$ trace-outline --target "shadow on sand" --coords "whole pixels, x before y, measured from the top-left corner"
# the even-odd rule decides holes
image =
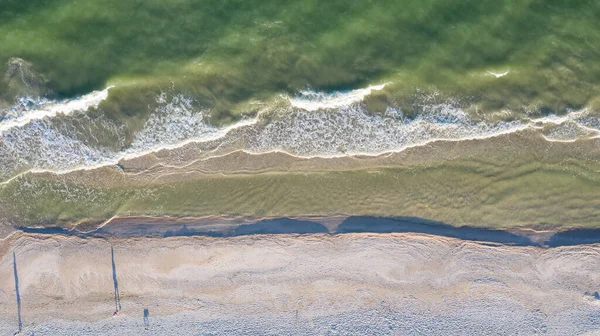
[[[164,233],[162,237],[183,236],[200,236],[225,237],[264,234],[304,234],[325,233],[329,232],[325,226],[315,221],[302,220],[287,218],[278,218],[276,219],[267,219],[248,224],[241,224],[234,229],[229,231],[203,231],[197,228],[191,228],[186,225],[177,230],[169,230]]]
[[[225,237],[264,234],[316,234],[373,233],[420,233],[455,238],[465,240],[523,246],[538,246],[553,247],[584,244],[600,243],[600,229],[577,229],[558,232],[545,241],[541,242],[532,240],[526,233],[518,234],[502,230],[478,228],[466,226],[458,227],[441,222],[414,217],[386,217],[352,216],[345,219],[335,228],[330,230],[317,220],[285,218],[264,219],[238,225],[228,226],[224,229],[204,228],[202,224],[194,223],[185,224],[176,228],[169,225],[145,225],[141,223],[124,234],[120,230],[112,231],[110,227],[105,227],[92,233],[86,233],[54,227],[46,228],[33,228],[21,227],[17,229],[27,233],[73,235],[84,238],[91,237],[161,237],[194,236]]]
[[[260,234],[298,234],[321,233],[329,233],[328,229],[323,225],[317,222],[285,218],[281,218],[275,219],[262,220],[252,224],[239,225],[233,234],[233,236]]]
[[[550,247],[567,246],[598,243],[600,242],[600,229],[577,229],[573,230],[558,232],[551,236],[549,240],[545,243]]]
[[[112,271],[113,282],[114,288],[115,308],[115,314],[119,312],[121,309],[120,296],[119,292],[117,276],[116,271],[116,267],[114,257],[114,249],[115,248],[111,247],[111,251]]]
[[[144,326],[146,330],[148,329],[150,325],[149,324],[149,310],[148,308],[144,308],[143,313],[144,322]]]
[[[484,229],[469,227],[455,227],[444,223],[411,217],[395,218],[373,217],[359,217],[347,217],[335,230],[333,234],[356,233],[421,233],[470,240],[525,246],[538,246],[530,238],[505,231]],[[240,225],[232,232],[206,232],[184,226],[180,230],[166,232],[162,237],[175,236],[201,236],[224,237],[263,234],[305,234],[330,233],[324,225],[314,221],[285,218],[274,219],[261,220],[254,223]]]
[[[498,243],[523,246],[536,246],[537,244],[528,237],[514,234],[506,231],[501,230],[483,229],[465,226],[461,227],[452,226],[444,223],[413,217],[390,218],[372,217],[349,217],[340,224],[336,229],[336,233],[356,233],[363,232],[386,233],[420,233],[455,238],[466,240]]]
[[[13,267],[14,277],[16,296],[17,309],[18,325],[18,332],[16,333],[20,333],[22,330],[21,308],[21,299],[19,289],[19,282],[17,269],[17,265],[15,252],[13,252]]]

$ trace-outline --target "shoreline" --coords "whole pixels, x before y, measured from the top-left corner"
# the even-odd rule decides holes
[[[466,241],[514,246],[528,246],[546,248],[593,244],[600,243],[600,229],[582,228],[537,230],[530,228],[517,228],[503,229],[481,228],[469,226],[454,226],[446,223],[415,217],[340,216],[265,217],[234,216],[178,217],[123,216],[112,218],[92,230],[68,229],[57,227],[16,227],[14,231],[32,235],[48,235],[71,236],[83,238],[121,239],[132,238],[158,238],[199,236],[217,238],[227,238],[245,236],[302,235],[327,235],[334,236],[358,233],[373,234],[391,234],[396,233],[421,234],[433,237],[451,238]]]
[[[363,160],[376,162],[380,161],[383,166],[389,165],[390,157],[402,157],[407,156],[416,162],[423,160],[413,153],[428,152],[430,147],[448,148],[466,146],[473,143],[485,144],[489,143],[493,144],[510,138],[520,139],[526,137],[538,138],[534,141],[548,147],[573,144],[574,143],[588,143],[592,148],[600,142],[600,131],[583,125],[578,125],[595,134],[563,140],[549,138],[543,131],[544,127],[557,127],[570,122],[577,116],[590,110],[586,108],[579,111],[573,111],[561,116],[544,116],[533,119],[513,128],[503,129],[491,134],[471,135],[454,138],[441,137],[428,139],[385,150],[372,152],[366,151],[353,151],[336,153],[306,154],[296,153],[292,150],[276,147],[266,150],[260,150],[242,147],[226,147],[222,149],[214,148],[208,151],[200,150],[204,145],[220,141],[232,135],[237,128],[242,128],[257,123],[258,118],[243,120],[223,128],[219,133],[221,137],[202,139],[193,138],[184,140],[179,143],[169,144],[142,150],[138,153],[125,151],[110,159],[102,160],[93,164],[86,164],[65,168],[30,168],[11,175],[4,176],[0,182],[0,186],[8,185],[12,181],[27,175],[47,175],[64,176],[85,174],[114,169],[121,172],[136,175],[142,171],[163,167],[175,168],[178,170],[210,162],[238,156],[247,157],[248,162],[252,158],[278,156],[285,161],[294,162],[343,161]],[[188,150],[196,154],[195,159],[171,166],[168,161],[173,154],[177,155]],[[248,173],[246,172],[233,170],[229,173]]]
[[[125,163],[121,167],[71,173],[67,175],[31,174],[0,187],[0,230],[3,236],[15,226],[44,226],[94,228],[111,218],[134,215],[145,216],[186,216],[229,215],[282,217],[312,215],[416,216],[453,224],[506,229],[523,227],[536,229],[583,228],[596,228],[600,214],[596,189],[600,180],[598,140],[583,142],[577,145],[557,143],[550,145],[538,137],[522,134],[493,140],[458,143],[441,143],[392,155],[372,158],[354,157],[339,159],[299,159],[280,153],[253,155],[242,152],[232,153],[216,159],[194,160],[199,154],[191,148],[179,156],[172,153]],[[499,150],[490,152],[490,146]]]

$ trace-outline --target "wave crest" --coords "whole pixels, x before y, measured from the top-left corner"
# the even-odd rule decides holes
[[[437,140],[456,141],[489,138],[530,128],[537,129],[548,141],[574,141],[581,138],[599,137],[600,131],[600,117],[588,110],[574,111],[562,116],[549,115],[543,118],[492,122],[475,120],[457,104],[425,104],[417,116],[408,119],[400,109],[392,107],[380,114],[369,114],[362,101],[371,91],[383,89],[383,85],[341,93],[303,92],[303,98],[290,98],[287,107],[277,103],[266,113],[223,127],[212,126],[206,121],[211,111],[196,108],[192,98],[177,94],[169,96],[162,94],[157,97],[158,107],[135,136],[131,144],[125,147],[122,128],[108,120],[92,120],[84,113],[69,116],[57,115],[34,119],[23,125],[10,128],[0,135],[0,176],[8,176],[20,169],[66,171],[91,168],[118,163],[121,159],[130,159],[164,149],[175,149],[191,143],[201,144],[197,149],[210,155],[221,155],[228,151],[243,150],[256,154],[279,151],[302,157],[326,157],[350,155],[374,155],[401,151],[406,148],[423,145]],[[52,111],[75,111],[105,98],[108,89],[81,97],[76,103],[68,103]],[[112,137],[119,143],[111,149],[93,140],[102,136]]]

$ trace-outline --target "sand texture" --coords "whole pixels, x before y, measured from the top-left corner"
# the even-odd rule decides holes
[[[186,237],[105,240],[19,233],[2,242],[0,265],[0,331],[5,335],[17,330],[17,310],[13,261],[13,251],[17,265],[23,334],[48,335],[175,335],[276,334],[280,335],[417,334],[439,335],[544,334],[555,335],[600,334],[600,244],[553,248],[523,247],[476,243],[421,234],[267,235],[224,238]],[[120,294],[116,303],[114,276]],[[116,317],[111,316],[120,303],[121,309]],[[111,257],[111,246],[114,250],[114,275]],[[144,309],[148,309],[148,318],[144,321]]]

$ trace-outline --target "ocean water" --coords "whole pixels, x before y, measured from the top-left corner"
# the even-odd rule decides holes
[[[3,1],[0,8],[0,66],[4,75],[0,83],[0,181],[2,188],[13,184],[12,190],[20,190],[45,173],[58,176],[104,167],[121,167],[121,163],[165,150],[205,159],[239,151],[257,155],[276,152],[307,159],[387,155],[441,141],[456,142],[487,139],[526,132],[548,143],[567,143],[576,148],[600,137],[600,22],[600,3],[596,1],[472,1],[457,3],[436,0],[418,1],[202,1],[61,1]],[[597,158],[592,154],[580,163],[595,176]],[[530,163],[508,157],[508,172]],[[14,204],[15,194],[4,189],[0,204]],[[44,213],[46,199],[42,198],[34,210]],[[490,141],[488,151],[495,154],[497,141]],[[2,218],[13,218],[14,211],[5,209]],[[62,190],[87,190],[85,185]],[[186,152],[192,143],[195,150]],[[462,153],[456,159],[470,156]]]
[[[233,102],[250,99],[257,94],[300,90],[310,86],[318,89],[355,88],[382,78],[393,78],[411,85],[436,86],[448,90],[468,91],[476,94],[490,90],[516,94],[526,99],[543,101],[551,93],[560,95],[543,106],[552,110],[563,106],[576,107],[595,95],[599,37],[597,17],[600,9],[596,1],[563,2],[559,1],[471,1],[453,4],[438,0],[416,1],[360,1],[250,1],[112,1],[100,4],[93,1],[73,1],[27,2],[8,0],[3,2],[0,33],[0,59],[4,64],[13,56],[29,61],[43,76],[38,80],[45,90],[60,96],[71,96],[101,89],[111,83],[154,87],[158,85],[167,86],[172,82],[203,95],[216,95],[214,99]],[[493,73],[507,73],[505,85],[495,85]],[[572,97],[565,95],[576,90],[583,92]]]
[[[0,159],[0,172],[6,181],[25,171],[47,171],[60,173],[117,164],[120,160],[138,157],[160,150],[178,148],[190,143],[204,144],[207,155],[222,155],[224,147],[229,151],[242,150],[256,154],[282,152],[301,157],[334,157],[358,155],[376,155],[399,152],[407,148],[422,146],[437,140],[455,141],[491,138],[530,129],[538,130],[547,141],[575,141],[581,139],[593,139],[600,136],[600,114],[590,109],[569,111],[562,115],[526,116],[516,119],[484,120],[472,116],[458,104],[452,102],[424,104],[417,115],[408,116],[399,107],[387,106],[385,111],[375,114],[369,113],[364,103],[364,97],[374,90],[383,90],[381,85],[342,92],[324,92],[304,91],[294,96],[280,97],[273,107],[266,108],[254,116],[248,116],[230,124],[214,125],[209,122],[211,109],[195,108],[194,98],[181,94],[173,95],[161,94],[154,98],[156,107],[129,142],[126,138],[127,128],[99,112],[97,108],[112,89],[98,91],[64,102],[26,100],[25,105],[13,107],[5,117],[0,129],[3,139],[0,148],[4,155]],[[95,110],[90,114],[86,109]]]
[[[100,4],[93,1],[57,1],[45,2],[4,1],[0,15],[0,62],[6,72],[0,90],[4,103],[0,115],[3,158],[12,157],[20,163],[1,165],[4,178],[24,169],[61,169],[113,161],[125,152],[145,151],[187,140],[214,136],[230,125],[255,119],[264,109],[276,110],[277,120],[247,146],[251,150],[277,149],[303,155],[384,152],[438,138],[463,138],[487,136],[523,127],[523,116],[567,115],[570,111],[593,107],[598,97],[600,46],[600,5],[595,0],[572,3],[545,1],[473,1],[453,5],[439,0],[398,2],[294,1],[202,1],[115,1]],[[379,139],[376,145],[351,143],[355,136],[340,126],[354,123],[367,126],[356,131]],[[597,118],[571,127],[574,134],[593,135],[598,124]],[[77,157],[66,159],[42,157],[65,149]],[[448,130],[423,130],[419,124],[447,125]],[[29,156],[15,148],[15,143],[28,144]],[[327,140],[323,142],[304,137],[303,131]],[[337,133],[318,129],[329,127],[340,129]],[[88,108],[95,110],[91,118],[85,113]],[[355,107],[367,97],[366,106]],[[276,134],[292,134],[286,140]]]
[[[409,334],[597,334],[599,329],[598,246],[590,235],[600,228],[600,0],[493,0],[345,0],[0,0],[0,315],[0,330],[22,334],[308,334],[330,335]],[[169,236],[200,234],[214,238]]]

